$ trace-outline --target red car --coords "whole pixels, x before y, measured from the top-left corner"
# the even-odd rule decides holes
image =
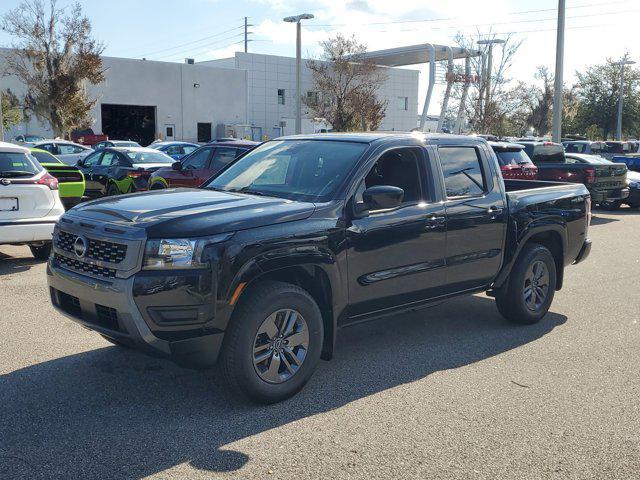
[[[524,150],[524,146],[519,144],[500,142],[488,142],[492,148],[496,155],[501,169],[503,179],[537,180],[538,176],[538,168],[532,161]]]
[[[230,141],[214,142],[201,147],[174,163],[169,167],[161,168],[153,173],[149,180],[149,189],[153,190],[166,188],[183,187],[197,188],[216,173],[239,156],[260,143],[243,139]]]

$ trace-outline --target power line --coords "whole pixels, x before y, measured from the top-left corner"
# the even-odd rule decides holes
[[[218,40],[214,42],[208,44],[202,45],[177,52],[172,53],[155,58],[157,59],[161,59],[178,57],[194,51],[198,52],[207,50],[211,47],[245,35],[243,33],[239,33],[223,39]],[[219,48],[224,48],[228,46],[233,45],[239,42],[235,42],[218,47]]]
[[[416,23],[446,21],[457,20],[466,17],[462,16],[458,16],[454,17],[446,17],[438,18],[420,19],[402,20],[382,22],[370,22],[359,24],[362,25],[387,25],[391,24]],[[589,7],[606,5],[608,6],[623,3],[628,3],[628,0],[618,0],[620,1],[604,2],[573,6],[566,8],[587,8]],[[506,14],[513,15],[544,12],[551,11],[556,11],[556,7],[549,9],[544,9],[509,12]],[[309,24],[307,28],[316,27],[349,26],[353,26],[353,24],[348,24]]]
[[[227,30],[192,41],[166,48],[158,50],[144,54],[139,55],[135,55],[135,57],[144,57],[153,55],[167,51],[172,50],[211,39],[238,29],[244,28],[244,24]]]

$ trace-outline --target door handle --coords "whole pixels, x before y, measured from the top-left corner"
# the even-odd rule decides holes
[[[432,215],[428,217],[427,216],[425,223],[425,229],[430,230],[438,228],[444,225],[445,221],[445,216],[440,216]]]
[[[487,211],[488,216],[492,219],[495,219],[503,213],[503,208],[495,206],[491,206]]]

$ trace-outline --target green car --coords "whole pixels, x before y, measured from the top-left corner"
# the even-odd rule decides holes
[[[77,167],[66,165],[51,153],[42,149],[30,148],[31,155],[35,157],[38,161],[50,174],[58,179],[59,185],[59,195],[64,206],[67,210],[78,204],[81,200],[85,191],[85,179],[83,174]]]

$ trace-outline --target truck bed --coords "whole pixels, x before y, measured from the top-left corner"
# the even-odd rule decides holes
[[[566,198],[571,198],[582,195],[588,196],[589,192],[585,186],[581,184],[535,180],[504,180],[505,187],[507,198],[509,203],[510,211],[519,210],[533,204],[542,204],[546,202],[555,201]]]

